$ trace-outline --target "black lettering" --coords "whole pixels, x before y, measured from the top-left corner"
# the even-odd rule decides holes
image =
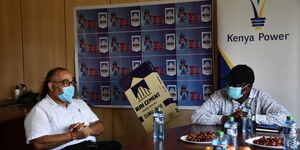
[[[145,119],[149,117],[149,116],[153,116],[151,115],[155,112],[152,110],[150,111],[145,114],[144,113],[144,117]]]
[[[271,40],[277,40],[278,38],[278,34],[273,34],[275,35],[267,35],[269,36]]]
[[[263,39],[264,35],[264,33],[259,33],[259,41],[261,41]]]
[[[284,38],[284,34],[280,34],[279,36],[279,40],[283,40]]]
[[[287,39],[290,34],[285,34],[285,40],[287,40]]]
[[[137,107],[135,108],[136,112],[137,112],[143,108],[144,108],[145,105],[142,103]]]
[[[147,105],[151,103],[153,101],[159,97],[160,97],[159,91],[158,93],[157,93],[144,102],[145,105]]]
[[[232,40],[233,34],[229,35],[228,33],[227,36],[227,42],[233,42],[233,38]]]
[[[234,42],[236,42],[240,39],[239,38],[238,36],[234,36],[233,39]]]

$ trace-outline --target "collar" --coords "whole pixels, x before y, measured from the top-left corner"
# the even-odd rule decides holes
[[[239,105],[243,107],[244,107],[246,102],[251,102],[252,101],[251,98],[252,100],[255,96],[254,90],[251,90],[254,88],[251,88],[248,98],[241,104]]]
[[[255,97],[255,94],[253,88],[251,88],[249,96],[247,99],[251,99]]]

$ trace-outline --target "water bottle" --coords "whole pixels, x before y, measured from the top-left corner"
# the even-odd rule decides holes
[[[296,138],[297,140],[297,132],[296,123],[293,116],[287,116],[287,119],[283,126],[284,128],[284,150],[298,150],[297,142]]]
[[[160,140],[164,140],[164,113],[162,111],[161,107],[157,107],[156,109],[155,107],[155,111],[153,115],[153,140],[156,141]]]
[[[243,113],[242,122],[242,131],[243,133],[252,134],[253,132],[253,124],[252,119],[251,104],[249,103],[245,103],[245,105],[242,109]]]
[[[227,140],[224,136],[224,132],[222,131],[217,131],[216,133],[216,137],[212,140],[213,150],[227,150],[228,146],[228,144]]]
[[[21,92],[18,86],[16,86],[14,93],[14,97],[16,101],[19,97],[21,93]]]
[[[237,122],[234,121],[234,117],[232,116],[228,116],[227,120],[224,125],[225,133],[227,136],[228,134],[228,145],[233,146],[236,148],[238,147],[237,140],[237,136],[238,132],[237,127]]]
[[[153,150],[164,150],[164,141],[162,140],[155,140],[157,141],[153,141]]]

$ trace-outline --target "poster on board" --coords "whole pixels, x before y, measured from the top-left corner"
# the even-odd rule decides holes
[[[214,81],[212,47],[212,0],[195,0],[183,1],[178,1],[164,1],[122,4],[118,5],[86,6],[74,8],[75,27],[76,75],[78,83],[79,97],[84,98],[89,104],[101,107],[107,107],[130,108],[131,104],[126,97],[124,90],[118,81],[141,64],[148,61],[152,62],[154,71],[158,74],[170,93],[176,104],[181,108],[194,109],[203,103],[209,95],[213,92],[213,88],[206,90],[206,87],[213,87]]]

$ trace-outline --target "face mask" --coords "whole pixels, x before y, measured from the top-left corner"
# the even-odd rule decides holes
[[[236,100],[242,97],[244,93],[241,93],[242,89],[244,88],[249,85],[247,83],[247,85],[243,87],[243,88],[241,87],[228,87],[227,89],[227,93],[229,97]]]
[[[73,86],[70,86],[66,87],[61,88],[63,89],[63,93],[59,95],[58,94],[59,99],[63,101],[64,102],[70,102],[72,98],[74,95],[74,90],[75,90]]]

